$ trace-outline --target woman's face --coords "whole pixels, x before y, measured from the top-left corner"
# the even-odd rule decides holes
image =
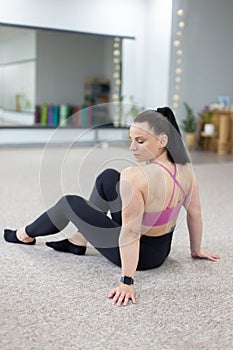
[[[130,128],[129,137],[130,143],[131,141],[130,149],[134,156],[137,161],[140,162],[148,161],[149,162],[154,160],[160,154],[161,146],[161,141],[160,137],[155,135],[149,128],[147,121],[142,123],[133,123]]]

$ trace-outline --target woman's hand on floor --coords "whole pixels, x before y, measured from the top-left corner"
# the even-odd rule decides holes
[[[134,295],[134,290],[132,285],[127,285],[122,283],[118,286],[120,287],[115,288],[109,293],[108,298],[112,298],[113,300],[113,304],[115,304],[118,306],[122,306],[120,305],[127,306],[128,304],[130,299],[133,302],[131,303],[136,304],[136,301]]]
[[[216,261],[221,258],[220,257],[218,254],[208,253],[210,252],[199,251],[201,252],[191,252],[191,254],[192,258],[207,259],[212,261]]]

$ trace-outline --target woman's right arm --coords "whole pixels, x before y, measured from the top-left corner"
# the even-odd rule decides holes
[[[194,258],[203,258],[208,259],[214,261],[219,258],[219,255],[206,252],[203,252],[201,248],[202,234],[203,227],[202,225],[202,221],[201,208],[199,192],[197,180],[195,174],[193,177],[193,184],[191,192],[191,198],[189,203],[185,206],[187,210],[187,224],[189,232],[191,256]]]
[[[189,232],[190,242],[190,246],[191,254],[192,256],[199,252],[201,248],[202,232],[202,222],[201,207],[198,187],[197,180],[194,174],[192,187],[190,197],[190,201],[187,205],[186,207],[187,211],[187,223]]]

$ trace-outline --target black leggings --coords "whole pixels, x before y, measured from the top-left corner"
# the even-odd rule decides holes
[[[87,240],[93,246],[104,256],[110,261],[116,265],[121,266],[121,262],[118,241],[121,228],[121,209],[122,205],[119,193],[119,183],[120,175],[115,169],[107,169],[98,176],[89,201],[77,195],[67,195],[62,197],[56,204],[41,215],[33,222],[26,226],[26,233],[31,237],[50,235],[58,233],[66,227],[71,222],[75,225]],[[151,237],[143,235],[140,239],[140,247],[139,260],[137,270],[143,270],[158,267],[162,264],[170,252],[173,231],[159,237]],[[111,214],[111,219],[106,215],[109,210]]]

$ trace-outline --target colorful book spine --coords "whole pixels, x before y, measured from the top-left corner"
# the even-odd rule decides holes
[[[35,106],[34,122],[35,124],[39,124],[41,121],[41,107],[38,105]]]
[[[81,118],[81,126],[83,127],[87,126],[87,109],[85,105],[82,105]]]
[[[51,126],[53,125],[53,105],[49,105],[48,108],[48,125]]]
[[[47,104],[43,104],[41,107],[41,125],[47,125],[48,119],[48,106]]]
[[[92,124],[92,107],[88,107],[87,112],[87,125],[89,128]]]
[[[72,115],[73,118],[72,119],[73,125],[77,126],[81,126],[81,106],[75,105],[77,106],[73,106]]]
[[[53,108],[53,114],[52,123],[54,126],[58,126],[59,122],[59,107],[58,105],[54,105]]]
[[[36,124],[40,123],[42,125],[55,126],[62,125],[60,126],[73,125],[79,127],[89,127],[96,123],[96,119],[98,119],[94,114],[93,110],[93,106],[88,107],[85,105],[76,105],[72,106],[68,104],[54,105],[42,104],[41,106],[37,105],[35,108],[35,120],[34,118]]]
[[[63,104],[61,105],[60,106],[60,125],[63,126],[67,125],[67,121],[69,114],[69,105],[67,104]]]

